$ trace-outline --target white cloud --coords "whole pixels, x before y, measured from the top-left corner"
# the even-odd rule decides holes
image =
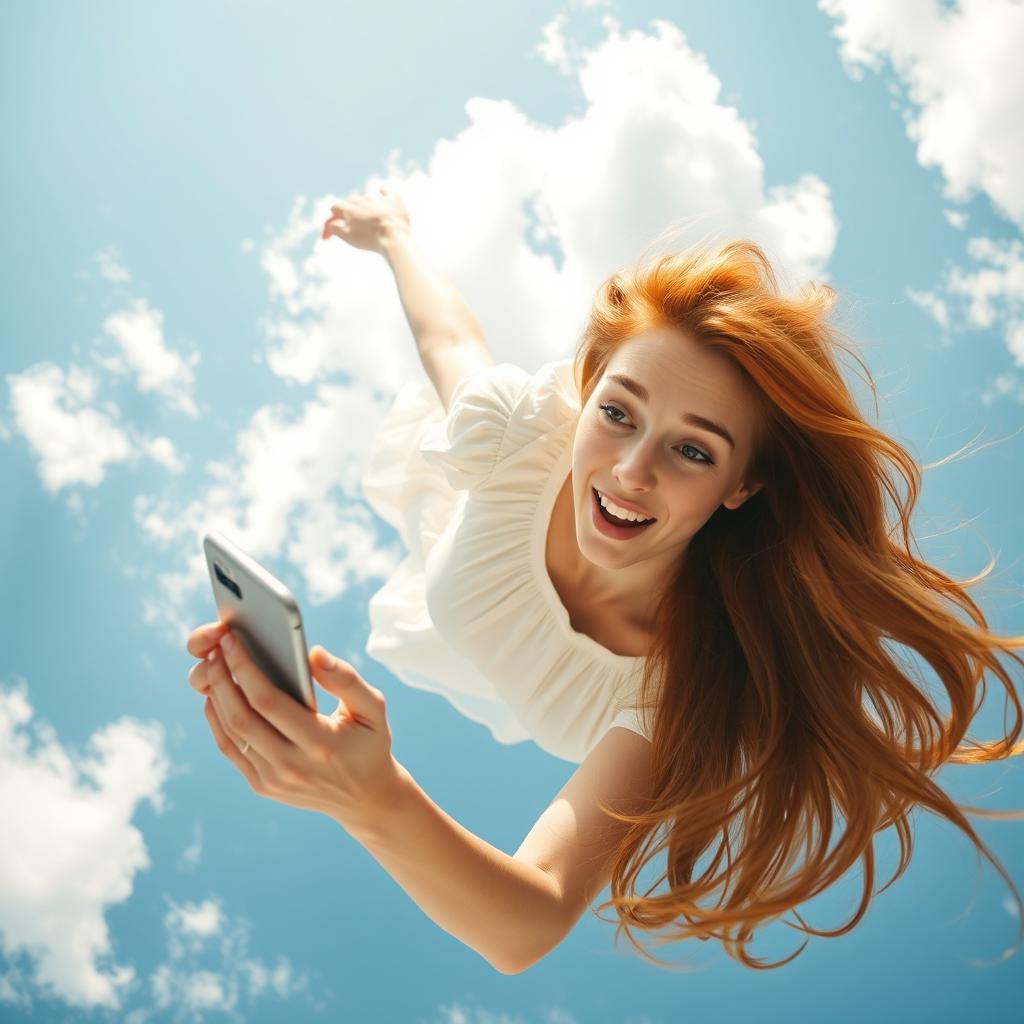
[[[199,903],[177,904],[171,900],[164,921],[168,945],[168,958],[151,973],[149,982],[155,1010],[170,1012],[175,1020],[196,1020],[203,1012],[234,1013],[244,1004],[273,995],[282,1000],[302,995],[311,1009],[321,1013],[326,1004],[310,996],[310,977],[307,972],[297,975],[289,959],[279,955],[273,967],[248,954],[250,925],[243,919],[231,923],[217,900],[207,899]]]
[[[209,578],[201,547],[201,537],[208,529],[220,530],[255,558],[269,562],[279,553],[302,574],[305,599],[314,604],[324,603],[350,586],[387,575],[399,564],[400,552],[377,545],[377,531],[368,508],[354,502],[338,502],[339,495],[355,496],[368,453],[366,441],[383,418],[383,406],[353,386],[322,385],[293,417],[280,407],[264,406],[255,412],[246,428],[235,439],[235,456],[205,466],[211,482],[184,508],[170,500],[139,495],[134,504],[134,516],[147,537],[162,546],[177,546],[183,553],[174,559],[177,569],[156,575],[152,595],[143,603],[145,619],[159,627],[169,641],[177,645],[197,625],[190,610],[197,602],[212,609]]]
[[[840,41],[840,56],[849,74],[859,81],[865,66],[879,72],[887,60],[907,90],[909,103],[904,113],[909,138],[917,143],[917,159],[923,167],[938,167],[944,180],[943,197],[963,203],[978,191],[988,196],[995,209],[1019,228],[1024,228],[1024,133],[1019,127],[1024,102],[1024,64],[1019,60],[1024,41],[1024,4],[1010,0],[961,0],[951,8],[932,0],[903,0],[899,3],[853,0],[819,0],[819,7],[838,20],[832,32]],[[972,328],[999,330],[1016,367],[1024,367],[1024,286],[1020,241],[973,237],[967,244],[968,257],[990,265],[966,271],[956,266],[945,275],[945,296],[936,289],[907,293],[943,327],[954,325],[950,309],[964,309],[963,323]],[[981,398],[986,404],[1000,395],[1024,395],[1024,382],[1016,375],[1001,374],[989,384]],[[966,213],[944,208],[945,219],[957,229],[966,226]]]
[[[468,1007],[459,1003],[443,1004],[437,1008],[436,1015],[428,1024],[526,1024],[525,1018],[517,1014],[510,1014],[503,1011],[494,1011],[481,1007]],[[547,1007],[542,1010],[536,1019],[542,1024],[577,1024],[578,1018],[573,1012],[555,1007]],[[636,1024],[651,1024],[650,1018],[645,1017],[629,1017]]]
[[[193,367],[201,360],[198,350],[185,357],[166,346],[163,335],[164,312],[149,306],[145,299],[133,299],[128,307],[106,317],[101,327],[120,348],[120,359],[108,360],[104,365],[113,372],[134,372],[138,389],[143,393],[155,392],[163,397],[170,407],[195,419],[199,414],[193,398],[194,380]]]
[[[131,821],[143,799],[163,811],[163,787],[169,768],[160,725],[122,718],[91,735],[86,755],[69,754],[46,723],[35,724],[35,744],[30,744],[26,729],[33,715],[25,687],[0,691],[0,818],[14,841],[0,844],[0,926],[6,951],[25,955],[32,960],[31,972],[8,974],[5,1001],[24,1004],[32,989],[45,989],[67,1005],[85,1008],[116,1007],[136,976],[133,966],[114,963],[105,914],[108,905],[122,903],[131,896],[135,874],[151,866],[143,837]]]
[[[814,276],[824,280],[838,230],[826,183],[808,172],[769,190],[753,130],[736,109],[720,102],[721,82],[674,24],[652,21],[652,32],[622,32],[610,14],[601,18],[607,36],[590,50],[568,39],[569,15],[561,14],[544,27],[538,55],[574,80],[583,95],[585,110],[554,127],[530,120],[509,101],[472,98],[466,102],[468,125],[453,138],[438,140],[426,168],[401,168],[393,151],[385,177],[373,176],[359,192],[373,196],[385,181],[403,197],[419,244],[439,270],[452,279],[478,315],[498,356],[530,366],[570,353],[597,284],[619,265],[631,262],[669,225],[689,226],[681,242],[751,236],[769,251],[785,284]],[[303,384],[342,371],[365,386],[387,393],[420,372],[391,272],[382,257],[318,235],[335,196],[310,201],[300,196],[284,229],[262,251],[262,263],[281,311],[262,324],[271,344],[266,361],[275,374]]]
[[[187,947],[197,951],[202,947],[203,941],[221,930],[224,920],[220,904],[213,900],[208,899],[198,904],[171,904],[165,918],[165,924],[169,937],[169,947],[172,957],[181,957]]]
[[[944,208],[942,212],[944,217],[951,226],[959,230],[965,228],[968,221],[968,216],[966,212]]]
[[[969,239],[967,249],[968,255],[977,262],[986,264],[979,269],[967,272],[955,266],[947,276],[947,287],[952,294],[962,296],[967,300],[967,318],[972,325],[979,328],[989,328],[998,318],[1019,331],[1024,314],[1024,244],[1018,239],[1001,241],[983,237]],[[1012,352],[1018,365],[1024,367],[1024,351]]]
[[[923,292],[908,288],[907,295],[921,308],[930,314],[937,324],[945,329],[949,327],[949,315],[947,305],[944,299],[932,292]]]
[[[39,461],[39,472],[44,486],[51,494],[63,487],[79,484],[94,487],[104,479],[107,465],[131,459],[132,442],[116,422],[117,410],[108,406],[106,413],[85,405],[95,392],[95,378],[73,365],[66,375],[60,367],[50,363],[39,363],[21,373],[7,376],[15,430],[25,437]]]
[[[193,828],[193,834],[192,839],[182,854],[180,865],[181,869],[194,869],[198,864],[201,858],[203,846],[203,832],[201,824],[196,822]]]
[[[131,273],[120,263],[120,255],[116,248],[110,247],[96,253],[95,258],[100,267],[100,273],[103,278],[115,283],[125,283],[131,281]]]
[[[132,895],[135,875],[151,866],[144,838],[131,821],[144,799],[160,814],[165,808],[163,788],[170,772],[162,726],[123,717],[91,735],[84,753],[67,750],[47,723],[33,722],[34,743],[28,734],[33,714],[25,685],[0,690],[0,814],[12,841],[0,844],[0,935],[9,965],[0,979],[0,1004],[28,1008],[42,995],[78,1009],[123,1009],[126,1001],[143,991],[144,980],[132,964],[117,963],[105,915],[110,906],[126,902]],[[218,900],[207,898],[195,903],[169,900],[164,920],[168,954],[148,979],[148,995],[157,1011],[171,1011],[174,1019],[194,1020],[197,1010],[230,1011],[244,1001],[271,994],[285,1000],[308,990],[309,978],[297,975],[288,958],[279,955],[273,966],[248,954],[249,926],[245,921],[230,922]],[[185,858],[198,860],[197,837]],[[151,1014],[136,1009],[130,1018],[143,1021]]]
[[[19,374],[7,374],[7,378],[14,431],[24,437],[38,461],[38,471],[44,487],[50,494],[71,486],[96,487],[105,479],[108,466],[123,462],[136,463],[141,456],[146,456],[178,473],[184,466],[169,438],[148,439],[119,424],[120,411],[114,402],[104,402],[101,408],[95,405],[98,381],[94,375],[74,364],[66,371],[48,361],[31,366]]]
[[[994,377],[989,385],[979,396],[983,404],[987,406],[1006,396],[1024,405],[1024,381],[1018,376],[1008,371]]]
[[[149,439],[144,445],[144,451],[150,458],[176,473],[182,472],[184,468],[184,462],[178,454],[172,441],[164,436]]]
[[[1006,346],[1017,367],[1024,367],[1024,244],[1019,239],[995,240],[984,237],[975,237],[968,240],[967,253],[980,266],[967,270],[955,265],[947,271],[941,286],[943,294],[908,290],[908,295],[932,316],[941,327],[948,328],[953,320],[949,309],[955,309],[957,321],[979,330],[990,328],[998,324],[1002,329]],[[1014,394],[1015,387],[997,386],[997,393]]]
[[[819,8],[838,20],[832,32],[840,41],[840,56],[850,76],[860,79],[864,65],[878,72],[887,59],[907,88],[911,106],[905,113],[908,136],[917,143],[917,158],[923,167],[938,166],[945,180],[944,196],[962,202],[981,189],[1004,215],[1024,228],[1024,177],[1019,170],[1024,161],[1024,135],[1019,126],[1024,105],[1024,66],[1019,58],[1024,39],[1024,5],[1016,0],[962,0],[951,8],[934,0],[902,0],[897,4],[873,0],[819,0]]]

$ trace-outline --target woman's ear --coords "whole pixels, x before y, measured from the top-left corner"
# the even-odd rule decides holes
[[[747,500],[759,491],[763,485],[760,481],[743,485],[739,488],[722,503],[731,510],[738,508]]]

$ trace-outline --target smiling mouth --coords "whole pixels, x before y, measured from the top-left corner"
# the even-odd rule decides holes
[[[591,488],[596,502],[598,514],[608,523],[616,527],[627,529],[640,529],[654,524],[657,520],[653,517],[649,517],[641,522],[619,519],[615,517],[605,509],[601,502],[601,496],[596,488]]]

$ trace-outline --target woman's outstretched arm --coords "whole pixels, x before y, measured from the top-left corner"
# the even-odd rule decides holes
[[[628,825],[609,818],[600,807],[603,803],[619,813],[637,813],[652,795],[651,743],[642,736],[626,728],[611,728],[595,746],[537,820],[514,856],[509,856],[472,834],[438,807],[397,761],[394,787],[398,794],[371,823],[346,826],[438,925],[479,952],[502,974],[520,973],[545,956],[563,940],[609,880],[613,861]]]
[[[419,348],[467,338],[484,339],[483,331],[474,313],[453,283],[431,262],[413,234],[410,215],[400,194],[380,186],[379,195],[351,195],[331,206],[332,216],[325,222],[321,236],[325,241],[333,234],[356,248],[381,253],[394,273],[401,303]]]
[[[394,275],[402,306],[419,349],[439,343],[470,338],[484,340],[483,329],[473,311],[451,280],[434,264],[410,228],[402,224],[392,224],[382,233],[380,250]]]
[[[358,822],[345,815],[334,818],[367,850],[436,924],[484,957],[497,970],[504,974],[518,974],[560,941],[568,931],[558,888],[552,877],[538,867],[513,858],[472,833],[445,812],[425,792],[400,763],[389,801]]]

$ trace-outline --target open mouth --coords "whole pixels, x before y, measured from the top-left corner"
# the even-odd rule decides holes
[[[640,522],[632,522],[615,518],[601,504],[600,497],[596,489],[592,488],[595,511],[595,517],[608,526],[604,532],[609,533],[613,536],[629,536],[637,534],[653,524],[657,520],[651,519]]]

